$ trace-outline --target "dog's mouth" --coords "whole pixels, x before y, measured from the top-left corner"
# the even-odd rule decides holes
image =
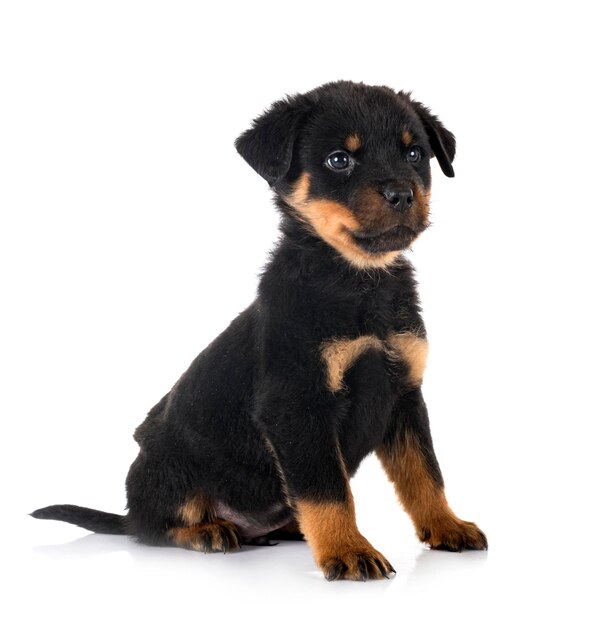
[[[355,242],[367,252],[377,253],[401,250],[407,248],[419,235],[426,227],[412,228],[405,225],[400,224],[381,230],[357,231],[349,231]]]

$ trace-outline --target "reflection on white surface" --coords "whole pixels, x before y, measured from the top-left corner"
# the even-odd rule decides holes
[[[299,593],[311,588],[315,592],[351,595],[400,591],[407,587],[416,588],[449,578],[476,576],[487,561],[488,554],[484,552],[469,552],[458,554],[428,550],[415,542],[404,551],[388,552],[395,563],[397,574],[385,581],[369,581],[365,584],[346,581],[328,583],[314,564],[309,548],[305,542],[283,542],[271,547],[243,546],[241,550],[231,553],[204,554],[177,548],[159,548],[142,545],[127,537],[89,534],[67,543],[39,545],[32,547],[32,560],[46,569],[58,566],[64,572],[87,571],[93,580],[99,577],[99,567],[111,578],[119,571],[123,574],[128,571],[138,580],[159,577],[163,580],[164,591],[193,584],[213,585],[212,593],[219,595],[224,584],[237,590],[237,594],[270,589],[273,594],[277,589],[280,594],[295,590]]]
[[[107,620],[133,620],[137,623],[157,624],[178,620],[202,619],[209,602],[213,611],[235,622],[272,624],[316,622],[324,620],[397,620],[414,624],[436,624],[452,617],[465,624],[524,624],[548,618],[581,619],[580,624],[588,624],[593,614],[582,605],[567,600],[585,591],[579,578],[585,553],[568,548],[559,555],[545,545],[524,543],[521,524],[505,526],[506,534],[501,536],[497,527],[490,529],[490,552],[449,553],[428,550],[404,531],[400,537],[385,534],[376,542],[396,567],[397,575],[388,580],[363,583],[345,581],[328,583],[316,568],[307,545],[302,542],[282,542],[272,547],[246,547],[229,554],[203,554],[176,548],[157,548],[141,545],[127,537],[95,535],[58,523],[26,519],[20,519],[10,551],[15,566],[7,601],[11,611],[19,609],[25,623],[47,615],[68,625],[85,623],[100,624]],[[65,541],[65,537],[81,534],[78,539]],[[577,575],[570,572],[572,562]],[[60,536],[62,543],[52,542]]]

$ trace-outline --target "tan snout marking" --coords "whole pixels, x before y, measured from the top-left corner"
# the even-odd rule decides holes
[[[357,151],[361,146],[361,141],[357,132],[348,136],[343,144],[348,151],[353,152]]]
[[[403,362],[408,368],[407,381],[413,388],[421,385],[426,364],[428,351],[428,343],[426,339],[408,331],[404,333],[391,333],[385,342],[372,335],[365,335],[352,339],[343,338],[330,340],[323,343],[320,349],[321,355],[326,367],[326,373],[327,385],[330,391],[335,392],[343,390],[345,374],[364,352],[371,348],[384,351],[391,359]]]
[[[292,192],[285,200],[314,231],[317,235],[334,248],[348,261],[354,266],[362,269],[382,267],[387,267],[396,261],[399,255],[397,251],[375,254],[370,254],[366,252],[355,243],[351,235],[351,231],[361,230],[362,226],[349,209],[342,204],[331,200],[309,197],[310,177],[309,172],[304,172],[296,184]]]
[[[422,222],[428,223],[430,208],[431,190],[425,190],[422,186],[418,186],[415,191],[414,198],[415,203],[418,209],[420,218]]]

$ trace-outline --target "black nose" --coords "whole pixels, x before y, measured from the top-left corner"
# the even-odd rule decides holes
[[[412,206],[413,198],[413,192],[409,187],[397,184],[387,184],[382,190],[382,194],[390,205],[394,208],[402,210],[410,208]]]

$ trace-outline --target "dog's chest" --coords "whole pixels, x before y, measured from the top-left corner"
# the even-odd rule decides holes
[[[366,365],[379,372],[369,372],[368,376],[372,378],[376,375],[387,376],[388,372],[393,372],[401,381],[406,386],[416,387],[421,385],[428,352],[428,344],[426,339],[412,332],[390,332],[383,340],[372,334],[363,335],[353,338],[334,338],[323,342],[320,349],[325,371],[325,383],[329,390],[333,392],[346,391],[346,374],[366,353],[375,352],[382,354],[386,359],[371,360],[372,365]],[[362,379],[356,382],[362,385]]]
[[[344,412],[340,414],[338,425],[339,446],[349,473],[354,473],[362,459],[382,441],[391,422],[397,399],[404,391],[421,384],[427,353],[427,341],[414,333],[392,333],[381,339],[374,335],[365,335],[351,339],[336,339],[324,343],[322,349],[324,366],[325,385],[330,392],[341,398]]]

